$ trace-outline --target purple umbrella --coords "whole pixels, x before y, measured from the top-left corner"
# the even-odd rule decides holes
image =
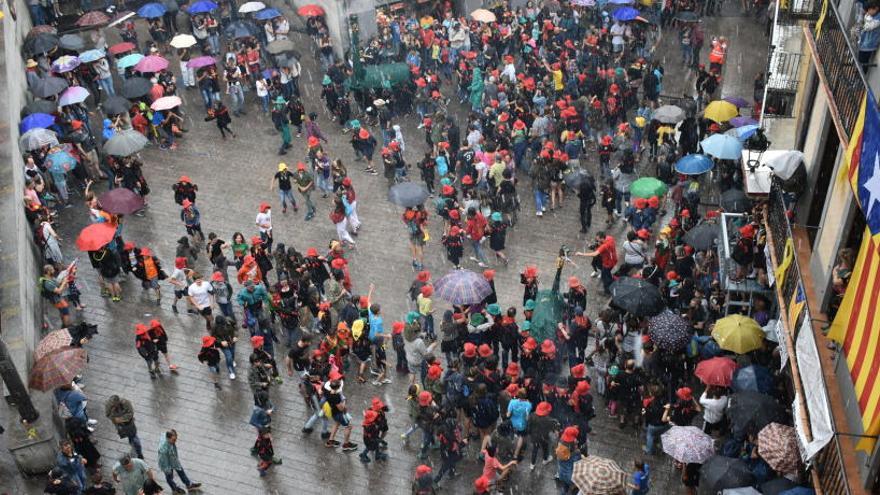
[[[729,96],[722,99],[734,105],[738,108],[745,108],[751,106],[748,101],[741,97],[735,96]]]
[[[754,119],[747,116],[739,116],[733,118],[729,121],[731,125],[737,128],[749,125],[756,125],[759,123]]]
[[[213,65],[217,62],[213,57],[209,56],[202,56],[190,60],[187,64],[187,68],[197,69]]]
[[[52,64],[52,70],[57,73],[61,73],[68,72],[74,69],[80,65],[80,61],[78,57],[68,55],[64,55],[55,60]]]
[[[155,73],[165,69],[169,66],[169,61],[160,56],[150,55],[142,59],[134,66],[134,70],[143,73]]]
[[[434,285],[435,293],[439,298],[456,305],[467,304],[475,304],[480,302],[492,292],[490,285],[483,276],[468,270],[455,270],[438,279]]]
[[[59,106],[65,106],[83,102],[89,97],[90,93],[85,88],[78,86],[73,86],[65,90],[61,95],[59,101]]]

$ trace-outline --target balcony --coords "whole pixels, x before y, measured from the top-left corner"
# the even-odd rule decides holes
[[[801,21],[814,22],[818,20],[821,14],[823,0],[784,0],[779,2],[778,18],[778,22],[785,25],[792,25],[799,24]]]

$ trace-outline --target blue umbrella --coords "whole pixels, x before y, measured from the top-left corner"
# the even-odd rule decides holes
[[[62,174],[75,168],[77,164],[76,160],[66,151],[56,151],[46,156],[46,162],[48,165],[48,169],[51,173]]]
[[[734,128],[727,131],[726,134],[733,136],[742,141],[744,141],[754,135],[761,126],[752,124],[740,127]]]
[[[137,53],[133,53],[123,57],[117,61],[117,66],[123,69],[135,66],[140,60],[144,58],[143,54]]]
[[[143,18],[156,18],[161,17],[165,14],[167,10],[165,6],[159,3],[148,3],[142,6],[137,12],[138,15]]]
[[[719,159],[730,160],[740,159],[743,147],[741,142],[735,137],[724,134],[715,134],[700,142],[704,153]]]
[[[267,8],[257,12],[254,17],[259,20],[267,20],[282,16],[282,14],[277,10],[273,8]]]
[[[697,154],[689,154],[678,160],[675,164],[675,170],[681,174],[690,175],[699,175],[709,171],[714,167],[714,163],[708,156]]]
[[[208,0],[201,0],[192,4],[188,10],[189,14],[194,14],[207,13],[212,11],[218,8],[217,4]]]
[[[105,51],[98,49],[92,49],[82,52],[79,56],[79,60],[83,63],[89,63],[94,62],[106,56]]]
[[[55,121],[55,117],[51,115],[43,113],[36,113],[29,115],[22,120],[20,124],[20,133],[24,133],[32,129],[38,128],[47,129],[53,125]]]
[[[769,394],[775,389],[773,378],[769,370],[763,366],[751,365],[737,369],[733,376],[732,387],[735,391],[741,391],[746,390]]]
[[[617,10],[612,14],[615,19],[621,21],[630,21],[635,19],[639,15],[639,11],[634,8],[630,7],[624,7]]]

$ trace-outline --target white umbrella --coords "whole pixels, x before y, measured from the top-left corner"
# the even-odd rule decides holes
[[[158,99],[153,102],[151,106],[151,110],[158,111],[167,110],[182,105],[182,99],[176,96],[166,96]]]
[[[265,4],[263,2],[255,1],[251,1],[242,5],[239,9],[239,13],[250,13],[257,12],[266,8]]]
[[[175,48],[188,48],[197,44],[196,38],[191,35],[187,34],[178,34],[170,41],[170,45]]]
[[[488,10],[484,9],[475,9],[471,14],[471,16],[474,20],[485,23],[495,22],[496,18],[495,14]]]
[[[804,160],[804,154],[800,151],[795,150],[781,151],[772,150],[764,153],[762,160],[763,164],[767,166],[773,170],[773,174],[784,180],[789,180],[797,170],[799,166]]]

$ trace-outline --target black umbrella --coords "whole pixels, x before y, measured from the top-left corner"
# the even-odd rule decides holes
[[[127,112],[131,107],[131,102],[123,97],[117,95],[108,97],[106,101],[101,104],[103,111],[108,115],[118,115]]]
[[[720,203],[721,207],[727,212],[736,213],[740,213],[748,211],[751,207],[751,201],[742,190],[734,188],[722,193]]]
[[[390,188],[388,194],[388,200],[396,205],[406,207],[414,207],[424,203],[429,196],[428,191],[422,186],[413,182],[405,182],[396,185]]]
[[[659,349],[670,351],[677,351],[683,348],[690,342],[692,333],[690,324],[682,317],[668,310],[667,310],[651,318],[648,326],[651,339]]]
[[[121,93],[126,98],[138,98],[147,94],[151,88],[152,85],[149,80],[141,77],[132,77],[123,82]]]
[[[780,404],[771,396],[752,391],[741,391],[733,394],[730,398],[728,413],[734,434],[741,435],[756,434],[768,424],[775,422],[787,424],[786,416]]]
[[[29,103],[21,110],[20,114],[22,118],[35,113],[40,113],[51,114],[57,111],[57,103],[49,100],[38,99]]]
[[[714,248],[718,238],[720,237],[720,225],[711,223],[701,223],[687,232],[684,236],[684,242],[699,251],[708,250]]]
[[[630,277],[621,277],[609,287],[612,295],[612,304],[638,317],[653,316],[662,312],[666,307],[658,287],[644,280]]]
[[[228,38],[236,38],[234,39],[256,36],[259,30],[253,23],[246,21],[234,21],[224,28],[224,35]]]
[[[58,45],[62,48],[67,50],[78,51],[82,50],[85,46],[85,42],[82,37],[76,34],[66,34],[60,37]]]
[[[681,11],[675,15],[674,19],[683,22],[695,22],[699,21],[699,16],[695,12],[689,11]]]
[[[786,491],[794,488],[798,486],[797,484],[786,478],[776,478],[760,485],[760,490],[763,495],[779,495]]]
[[[49,52],[58,46],[59,42],[59,37],[53,34],[44,32],[27,39],[26,40],[23,46],[25,53],[32,56]]]
[[[565,175],[564,178],[566,185],[573,189],[578,189],[585,180],[592,181],[595,185],[595,182],[591,175],[586,171],[579,168]]]
[[[69,85],[66,79],[50,76],[48,77],[41,78],[32,85],[30,89],[34,95],[40,98],[45,98],[57,95],[66,89]]]
[[[699,491],[702,494],[715,494],[727,489],[746,487],[753,485],[755,479],[745,461],[737,458],[731,458],[717,455],[708,459],[702,466],[700,470]]]

